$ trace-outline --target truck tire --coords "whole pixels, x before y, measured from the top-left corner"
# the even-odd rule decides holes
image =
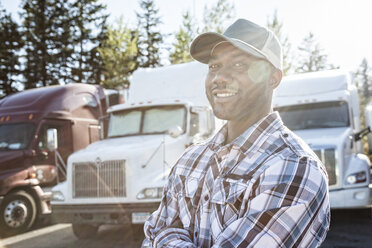
[[[79,239],[87,239],[95,237],[96,234],[98,230],[99,226],[95,225],[87,224],[72,224],[72,229],[75,236]]]
[[[29,229],[34,223],[36,218],[37,212],[35,201],[31,195],[24,191],[17,191],[5,196],[5,197],[0,208],[0,234],[5,235],[11,235],[20,233],[25,231]]]

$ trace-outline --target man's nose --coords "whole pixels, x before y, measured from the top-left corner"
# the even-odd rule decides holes
[[[214,84],[219,85],[226,85],[230,80],[231,82],[230,78],[231,72],[228,67],[222,67],[216,72],[214,77],[212,81]]]

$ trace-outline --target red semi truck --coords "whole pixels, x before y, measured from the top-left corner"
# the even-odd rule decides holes
[[[38,218],[50,213],[50,188],[57,183],[65,180],[65,164],[70,154],[85,147],[92,142],[99,140],[101,133],[100,122],[106,113],[107,104],[104,89],[98,86],[83,84],[72,84],[61,86],[52,86],[28,90],[11,95],[0,100],[0,235],[4,235],[21,232],[30,228]]]

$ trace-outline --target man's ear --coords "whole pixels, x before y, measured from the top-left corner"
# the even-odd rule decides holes
[[[269,82],[270,87],[273,89],[275,89],[280,84],[282,77],[282,71],[277,69],[274,69],[271,75]]]

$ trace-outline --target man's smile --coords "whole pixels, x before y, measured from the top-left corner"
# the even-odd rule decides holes
[[[238,94],[238,90],[232,89],[226,89],[222,90],[213,90],[212,93],[214,102],[223,102],[228,101],[232,98]]]

